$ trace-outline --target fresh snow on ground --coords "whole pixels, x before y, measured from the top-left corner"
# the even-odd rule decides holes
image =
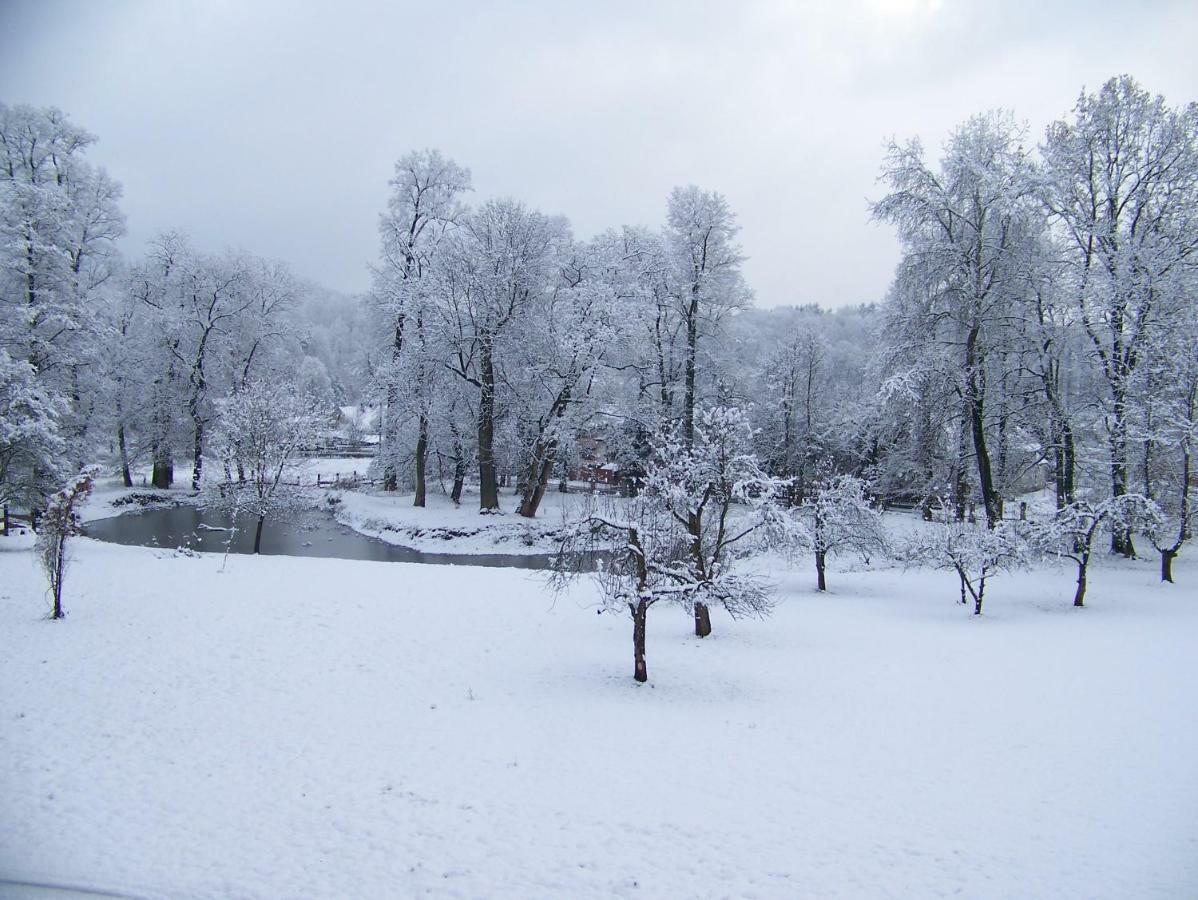
[[[1193,695],[1198,679],[1198,567],[1179,560],[1176,586],[1159,585],[1153,562],[1105,565],[1094,573],[1088,609],[1072,609],[1070,571],[1049,569],[994,579],[981,618],[955,603],[956,580],[945,572],[831,572],[829,596],[814,594],[807,569],[775,572],[783,601],[770,621],[716,622],[712,638],[695,639],[683,611],[656,607],[649,617],[649,685],[634,684],[627,618],[597,613],[588,583],[554,599],[537,577],[514,571],[266,557],[187,556],[78,539],[65,590],[66,621],[46,621],[44,585],[23,537],[0,545],[0,878],[79,884],[153,898],[586,897],[1192,897],[1198,894],[1198,731]]]
[[[515,511],[519,500],[507,488],[500,493],[501,513],[493,515],[480,515],[478,489],[476,485],[467,489],[460,504],[455,504],[442,492],[429,490],[426,508],[414,508],[412,494],[371,491],[344,491],[337,494],[341,501],[336,512],[336,519],[355,530],[391,543],[429,552],[448,552],[466,554],[491,553],[549,553],[560,549],[560,532],[570,511],[578,509],[588,496],[584,489],[564,494],[554,490],[547,492],[535,519],[522,518]]]

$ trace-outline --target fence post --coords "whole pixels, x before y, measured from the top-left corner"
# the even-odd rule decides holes
[[[2,535],[6,537],[9,536],[9,513],[7,505],[4,505],[2,513]]]

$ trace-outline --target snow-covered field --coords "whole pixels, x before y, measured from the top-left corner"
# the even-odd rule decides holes
[[[555,600],[536,577],[512,571],[271,557],[197,557],[79,540],[66,591],[67,620],[46,622],[43,581],[17,538],[0,547],[0,878],[79,884],[152,898],[583,897],[1192,897],[1198,894],[1198,567],[1179,560],[1177,587],[1158,585],[1152,562],[1105,567],[1094,575],[1089,609],[1073,610],[1068,570],[995,578],[982,618],[956,604],[952,576],[890,570],[831,574],[832,595],[815,595],[807,571],[778,573],[783,603],[771,620],[733,623],[718,617],[711,639],[695,639],[681,610],[656,608],[650,618],[648,685],[633,683],[629,622],[595,610],[588,585]]]

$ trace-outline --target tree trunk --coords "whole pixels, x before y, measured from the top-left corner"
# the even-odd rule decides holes
[[[815,551],[815,559],[817,575],[817,590],[822,591],[826,591],[825,567],[826,555],[825,551]]]
[[[1161,555],[1161,578],[1162,582],[1173,583],[1172,566],[1173,561],[1177,554],[1177,551],[1167,549],[1160,551]]]
[[[1078,564],[1077,586],[1073,603],[1075,607],[1084,607],[1084,599],[1087,587],[1087,576],[1088,562],[1083,561]]]
[[[694,607],[695,634],[701,638],[710,635],[711,631],[710,613],[707,604],[696,600]]]
[[[262,515],[258,515],[253,548],[253,554],[259,555],[265,517]]]
[[[688,450],[693,446],[696,397],[698,324],[700,297],[700,287],[697,279],[691,287],[691,299],[688,307],[686,323],[687,329],[687,338],[685,364],[685,388],[683,432],[685,445]]]
[[[633,605],[632,614],[634,626],[633,630],[634,652],[634,680],[641,683],[647,682],[647,666],[645,656],[646,624],[648,604],[644,599]]]
[[[194,432],[193,461],[192,488],[193,492],[199,492],[202,480],[203,458],[203,423],[197,411],[193,412]]]
[[[125,428],[123,422],[118,425],[117,434],[122,480],[123,485],[128,488],[133,486],[129,463]]]
[[[979,328],[975,325],[969,333],[966,345],[966,404],[978,472],[979,486],[985,510],[987,528],[994,529],[1002,515],[998,496],[994,486],[990,458],[985,435],[982,388],[979,379],[980,360],[977,347]]]
[[[979,616],[982,612],[983,601],[986,579],[984,573],[979,579],[977,591],[974,596],[975,600],[975,607],[974,614]]]
[[[173,483],[174,471],[170,451],[162,445],[155,445],[153,452],[153,465],[151,482],[154,487],[163,490],[169,489]]]
[[[1126,405],[1122,390],[1114,390],[1114,411],[1112,429],[1108,440],[1110,456],[1110,467],[1113,498],[1117,499],[1127,494],[1128,470],[1126,458],[1125,411]],[[1130,525],[1111,528],[1111,552],[1120,554],[1128,558],[1134,558],[1135,554]]]
[[[493,448],[494,434],[494,426],[495,376],[490,342],[484,339],[480,353],[480,400],[478,418],[478,445],[480,488],[480,511],[485,512],[499,509],[497,474]]]
[[[52,578],[53,600],[53,607],[52,618],[56,620],[64,618],[64,612],[62,606],[62,594],[65,554],[65,545],[66,539],[64,535],[60,534],[55,537],[56,546],[55,551],[55,570]]]
[[[383,418],[380,429],[380,449],[384,454],[384,466],[382,478],[383,491],[392,492],[398,491],[398,472],[395,463],[395,446],[398,440],[397,428],[399,391],[394,369],[398,364],[402,351],[404,334],[405,314],[401,313],[397,316],[392,347],[392,371],[388,373],[386,393],[382,414]]]
[[[426,467],[429,433],[429,424],[427,416],[422,413],[419,417],[418,437],[415,452],[415,493],[413,505],[417,507],[426,507]]]

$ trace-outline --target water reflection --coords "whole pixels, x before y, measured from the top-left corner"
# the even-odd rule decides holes
[[[262,537],[261,554],[430,564],[543,569],[550,568],[553,557],[547,554],[472,554],[430,553],[390,544],[358,533],[339,523],[326,511],[313,509],[289,513],[285,520],[268,520]],[[83,529],[89,537],[124,545],[175,548],[184,547],[203,552],[252,553],[255,522],[252,517],[242,516],[235,523],[229,514],[184,505],[149,510],[93,521]]]

